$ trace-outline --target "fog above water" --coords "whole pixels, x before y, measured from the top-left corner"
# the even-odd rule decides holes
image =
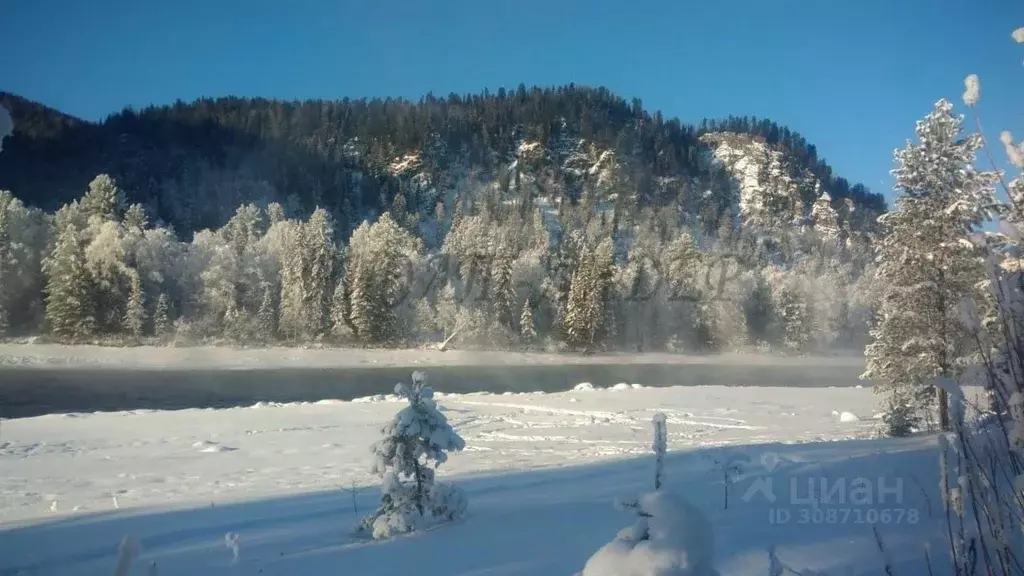
[[[300,350],[281,348],[253,350],[206,348],[148,348],[114,349],[95,347],[22,346],[0,345],[0,417],[13,418],[55,413],[155,409],[218,408],[250,405],[260,401],[291,402],[331,399],[344,400],[392,392],[395,383],[408,380],[413,369],[426,371],[435,390],[448,393],[563,392],[585,381],[602,388],[625,382],[655,387],[675,386],[844,387],[868,384],[857,379],[863,370],[863,357],[851,356],[792,358],[751,355],[695,356],[656,354],[582,357],[562,355],[451,351]]]

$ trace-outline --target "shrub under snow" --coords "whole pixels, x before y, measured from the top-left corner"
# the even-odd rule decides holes
[[[360,529],[371,533],[373,539],[385,539],[397,534],[411,532],[431,522],[456,519],[464,513],[468,504],[464,493],[456,487],[444,484],[435,484],[434,469],[447,460],[447,452],[463,450],[465,442],[452,428],[433,400],[433,390],[426,385],[426,374],[414,371],[412,387],[401,384],[396,385],[395,393],[409,403],[382,430],[383,438],[371,447],[376,459],[372,470],[382,478],[382,492],[380,506],[377,511],[363,519]]]
[[[717,576],[713,563],[714,544],[712,526],[702,512],[679,496],[663,491],[657,491],[642,495],[636,504],[640,514],[633,525],[620,531],[616,538],[597,551],[585,565],[582,576]]]

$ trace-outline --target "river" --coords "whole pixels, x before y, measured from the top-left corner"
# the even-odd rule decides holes
[[[250,405],[259,402],[292,402],[331,399],[344,400],[392,392],[396,382],[407,382],[414,367],[340,367],[227,369],[147,368],[0,366],[0,418],[20,418],[55,413],[156,409],[219,408]],[[448,393],[485,392],[560,392],[586,381],[600,388],[623,382],[662,387],[709,385],[744,386],[837,387],[867,384],[857,379],[863,368],[863,357],[837,357],[826,362],[732,363],[711,357],[707,361],[682,364],[593,363],[545,365],[455,366],[431,366],[426,369],[433,389]]]

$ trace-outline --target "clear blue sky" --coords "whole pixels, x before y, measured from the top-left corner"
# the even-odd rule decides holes
[[[627,98],[640,97],[647,107],[689,121],[732,114],[769,117],[802,133],[833,166],[838,174],[889,195],[892,151],[913,134],[913,126],[940,96],[960,101],[963,76],[976,72],[982,79],[982,114],[991,137],[1004,127],[1024,134],[1020,101],[1024,91],[1024,47],[1009,40],[1012,29],[1024,25],[1024,2],[1017,0],[635,0],[631,2],[596,0],[175,0],[0,0],[0,87],[87,119],[99,119],[124,107],[226,95],[304,98],[443,95],[526,85],[583,84],[605,86]]]

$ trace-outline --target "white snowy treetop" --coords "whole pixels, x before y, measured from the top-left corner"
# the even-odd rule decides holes
[[[425,374],[418,372],[421,382],[410,387],[400,383],[395,386],[395,394],[408,400],[410,404],[397,413],[391,422],[384,427],[383,438],[371,448],[376,457],[374,472],[383,474],[389,466],[398,474],[414,476],[418,462],[423,457],[439,465],[447,460],[447,452],[463,450],[465,442],[451,426],[444,415],[439,411],[433,398],[433,390],[425,385]]]

